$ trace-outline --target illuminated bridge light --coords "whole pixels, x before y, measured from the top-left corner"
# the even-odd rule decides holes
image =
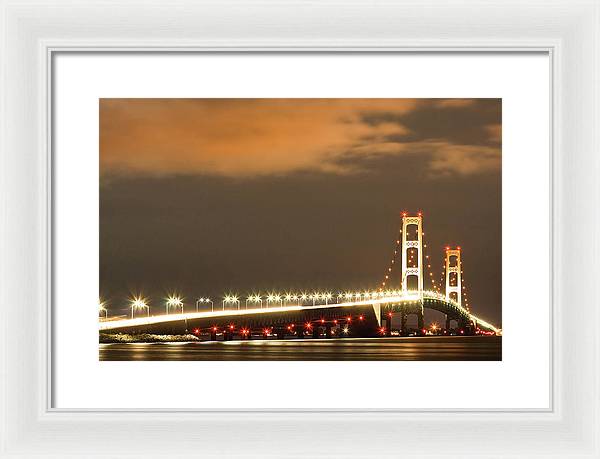
[[[131,319],[135,318],[134,317],[134,311],[142,309],[146,309],[147,310],[147,314],[148,318],[150,316],[149,311],[149,307],[146,299],[140,296],[135,296],[130,300],[131,310]]]
[[[105,317],[103,318],[107,319],[108,317],[108,311],[106,307],[106,303],[100,299],[99,298],[98,306],[99,314],[104,314]]]

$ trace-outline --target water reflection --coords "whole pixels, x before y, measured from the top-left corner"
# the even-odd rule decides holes
[[[249,341],[170,343],[154,343],[100,344],[100,360],[112,361],[117,360],[134,360],[157,361],[169,360],[182,361],[207,360],[216,361],[222,360],[235,361],[322,360],[501,360],[501,337],[478,337],[367,338],[359,339],[254,340]]]

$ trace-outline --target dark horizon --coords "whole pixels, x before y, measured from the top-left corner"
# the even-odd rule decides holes
[[[313,290],[332,291],[377,289],[391,260],[401,221],[400,212],[423,212],[425,239],[437,282],[440,278],[445,245],[462,246],[464,277],[472,313],[501,327],[501,99],[100,99],[100,296],[107,301],[109,315],[128,314],[130,295],[144,294],[156,315],[164,311],[164,297],[175,292],[186,298],[186,310],[193,310],[195,297],[210,296],[218,306],[224,293],[240,294]],[[399,288],[401,274],[393,273],[390,288]],[[439,320],[438,316],[428,312],[425,320]]]

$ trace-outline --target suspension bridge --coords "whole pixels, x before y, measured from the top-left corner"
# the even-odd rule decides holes
[[[445,316],[445,331],[454,330],[460,335],[489,334],[501,334],[501,330],[473,314],[470,309],[464,285],[461,247],[446,247],[442,277],[438,283],[434,277],[428,255],[424,254],[423,218],[421,213],[410,216],[403,212],[401,229],[391,261],[378,288],[372,291],[340,293],[336,295],[329,293],[270,294],[265,296],[254,294],[247,297],[244,303],[235,295],[225,295],[220,308],[207,298],[199,298],[196,303],[196,312],[184,312],[182,299],[170,296],[165,305],[165,314],[150,317],[149,307],[140,296],[131,301],[131,319],[109,319],[101,302],[100,309],[106,313],[99,325],[100,331],[106,333],[194,334],[216,340],[219,335],[223,340],[250,339],[255,335],[299,338],[392,336],[392,317],[400,317],[400,335],[408,335],[407,320],[411,314],[417,317],[417,334],[425,334],[424,313],[426,309],[437,311]],[[400,289],[389,289],[394,269],[397,264],[401,264]],[[211,304],[211,311],[199,311],[199,303]],[[135,317],[133,312],[146,309],[147,316]],[[426,271],[429,275],[430,290],[424,289]],[[171,308],[181,308],[179,313],[169,313]]]

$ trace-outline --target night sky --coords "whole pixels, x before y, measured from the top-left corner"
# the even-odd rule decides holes
[[[462,246],[464,279],[472,312],[501,327],[501,99],[100,99],[100,294],[112,315],[128,314],[128,298],[137,293],[149,299],[152,313],[164,312],[164,297],[173,292],[185,296],[186,310],[193,311],[195,297],[210,296],[220,306],[222,295],[313,290],[332,291],[377,289],[392,257],[401,222],[400,212],[423,212],[425,237],[435,279],[440,280],[445,245]],[[391,288],[399,288],[400,269],[392,274]],[[442,321],[439,313],[426,313],[426,321]],[[426,274],[425,288],[431,288]]]

